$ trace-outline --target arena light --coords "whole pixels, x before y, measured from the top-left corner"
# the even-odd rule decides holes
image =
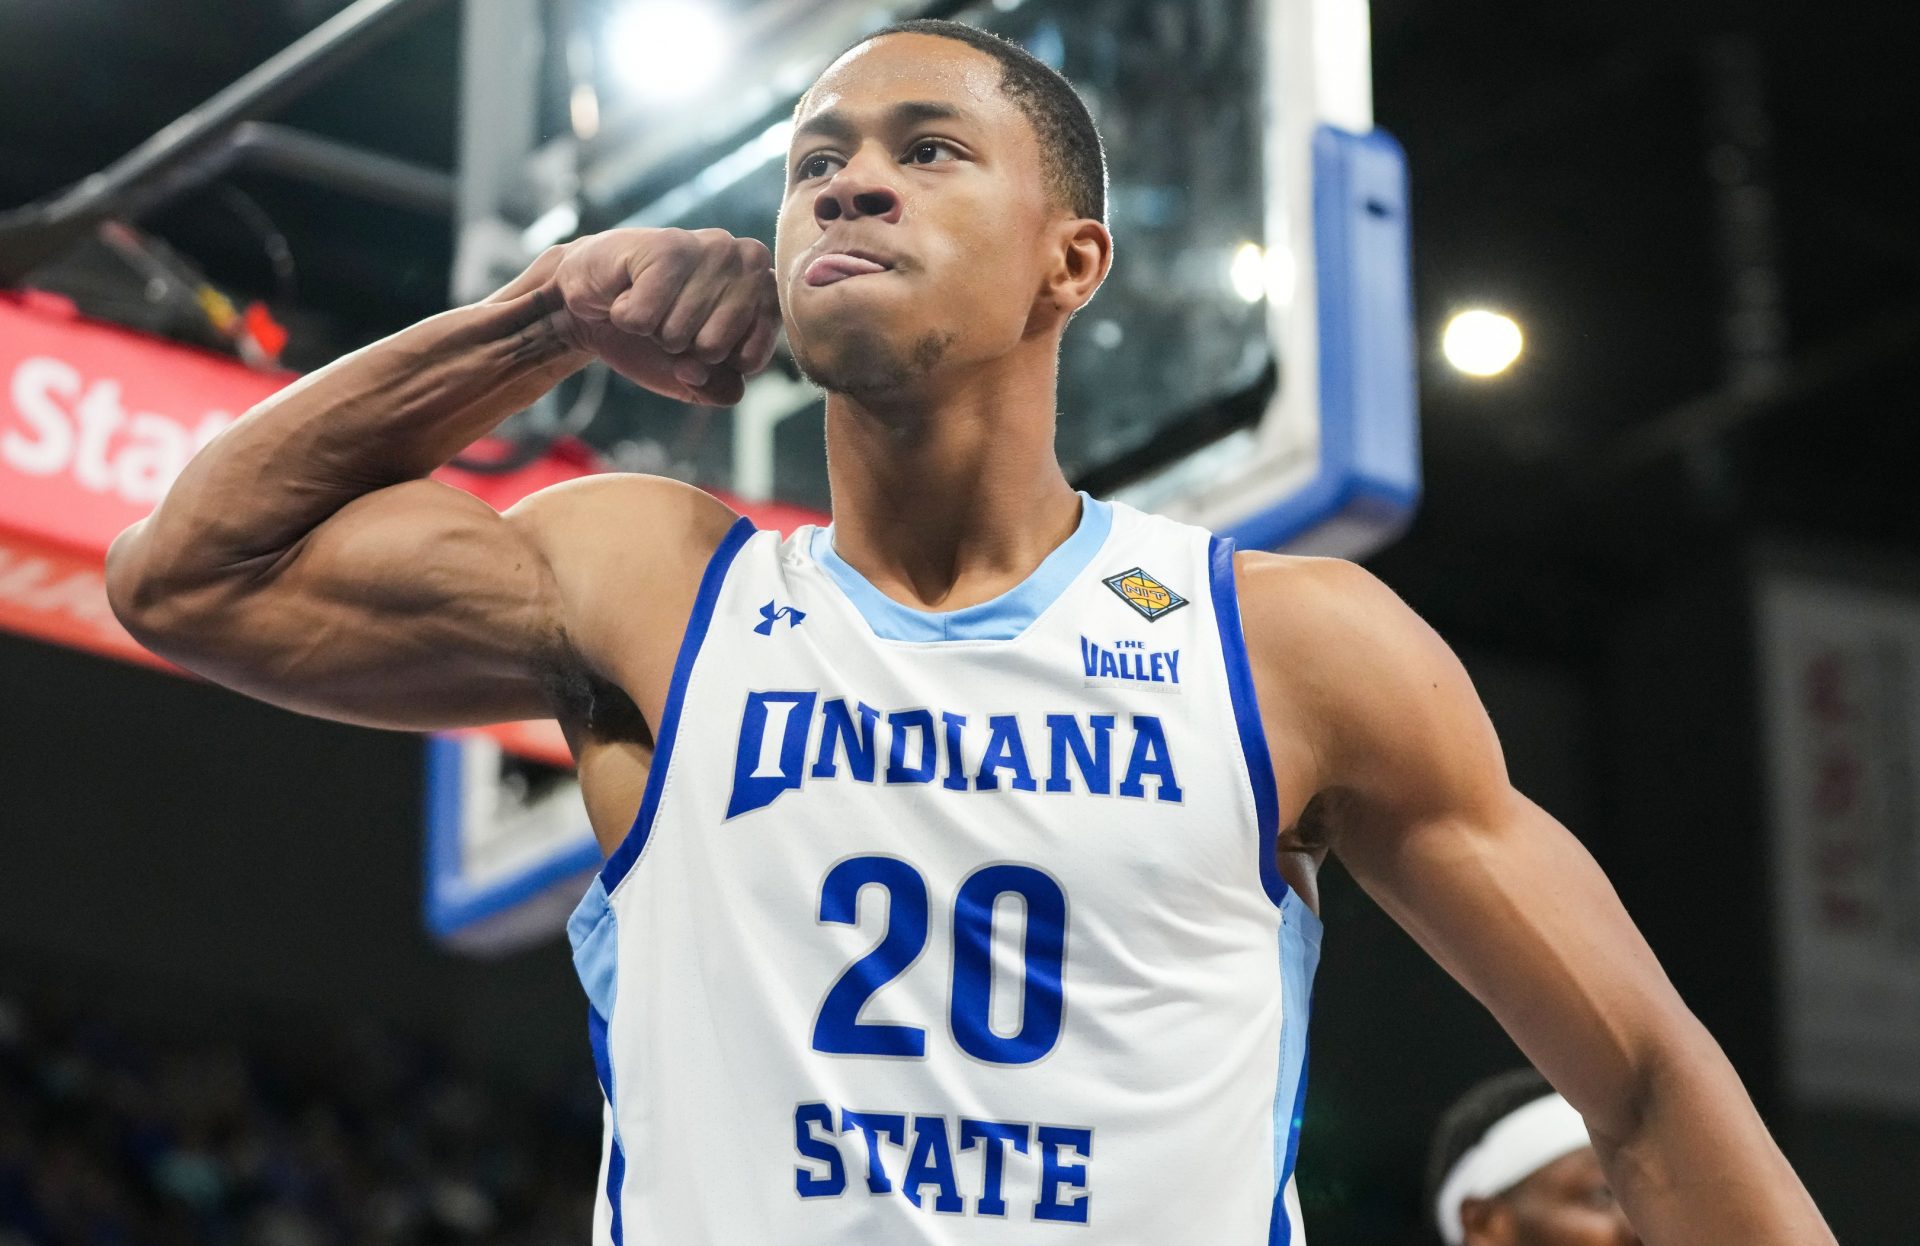
[[[598,94],[592,83],[583,81],[575,85],[571,94],[569,104],[571,126],[576,137],[583,142],[590,142],[598,135],[600,124],[600,110]]]
[[[1268,264],[1265,251],[1259,244],[1249,241],[1239,245],[1234,252],[1229,269],[1229,277],[1235,293],[1248,304],[1258,303],[1266,294]]]
[[[1460,372],[1477,377],[1492,377],[1504,372],[1519,358],[1523,347],[1523,336],[1519,326],[1511,317],[1486,309],[1470,309],[1455,314],[1445,328],[1442,343],[1443,353],[1450,364]]]
[[[723,18],[707,5],[689,0],[636,0],[620,9],[610,22],[604,57],[626,94],[641,102],[665,102],[688,97],[716,82],[731,57],[730,41]]]

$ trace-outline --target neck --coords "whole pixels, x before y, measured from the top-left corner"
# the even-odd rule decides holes
[[[883,593],[912,607],[951,611],[991,599],[1017,584],[1074,531],[1079,519],[1079,500],[1058,465],[1053,448],[1056,371],[1049,357],[1044,368],[1004,369],[973,367],[964,381],[921,387],[915,394],[873,398],[830,393],[827,403],[827,450],[837,553]]]

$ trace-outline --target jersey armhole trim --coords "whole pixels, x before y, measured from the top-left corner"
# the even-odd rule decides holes
[[[686,690],[728,570],[742,547],[757,531],[750,519],[742,517],[732,525],[706,565],[677,655],[656,738],[655,747],[636,818],[625,838],[604,864],[599,875],[605,892],[610,896],[641,855],[651,831],[672,758]]]
[[[1211,598],[1220,637],[1229,690],[1247,774],[1252,791],[1256,816],[1260,878],[1269,899],[1279,907],[1290,892],[1279,871],[1277,859],[1277,785],[1256,695],[1240,614],[1234,572],[1234,541],[1217,535],[1211,537],[1209,554]]]

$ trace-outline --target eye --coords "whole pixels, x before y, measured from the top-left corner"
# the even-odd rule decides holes
[[[935,163],[939,153],[944,151],[951,155],[953,151],[951,145],[942,140],[926,139],[916,142],[910,149],[909,159],[911,163],[921,164]]]
[[[823,153],[819,153],[804,158],[797,167],[796,174],[800,180],[806,180],[820,176],[825,176],[827,170],[824,166],[834,158]]]
[[[1608,1210],[1615,1204],[1615,1197],[1609,1185],[1601,1184],[1588,1187],[1583,1191],[1585,1204],[1598,1210]]]

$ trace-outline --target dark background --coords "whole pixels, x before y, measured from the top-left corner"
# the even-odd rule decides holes
[[[1914,388],[1920,379],[1920,248],[1911,49],[1920,46],[1920,6],[1882,0],[1845,5],[1429,3],[1375,0],[1376,116],[1408,149],[1412,171],[1427,497],[1412,532],[1369,564],[1461,650],[1503,735],[1517,783],[1574,829],[1608,871],[1688,1002],[1723,1044],[1843,1243],[1907,1242],[1920,1213],[1920,1121],[1793,1108],[1780,1081],[1748,588],[1756,549],[1786,540],[1825,558],[1911,565],[1920,545]],[[474,963],[435,950],[419,928],[420,742],[297,718],[218,690],[9,639],[0,643],[0,990],[51,990],[153,1026],[237,1030],[377,1018],[445,1037],[459,1059],[506,1083],[557,1083],[592,1097],[579,996],[560,942],[496,963]],[[1415,1242],[1424,1135],[1442,1106],[1472,1080],[1516,1061],[1500,1030],[1332,867],[1325,892],[1329,937],[1316,994],[1301,1190],[1316,1243]],[[326,0],[15,3],[0,18],[0,206],[29,201],[99,167],[338,7]],[[308,351],[326,355],[441,309],[451,253],[446,226],[263,176],[234,178],[288,238]],[[280,119],[443,168],[452,168],[456,9],[450,6],[286,111]],[[236,289],[275,293],[260,244],[225,196],[208,192],[145,222]],[[1460,381],[1437,358],[1438,327],[1458,304],[1494,301],[1526,326],[1529,351],[1512,375],[1490,384]],[[1744,67],[1758,74],[1761,129],[1724,113]]]

